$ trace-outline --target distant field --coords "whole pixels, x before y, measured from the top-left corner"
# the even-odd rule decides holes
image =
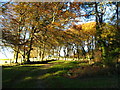
[[[0,59],[1,60],[11,60],[9,59]]]

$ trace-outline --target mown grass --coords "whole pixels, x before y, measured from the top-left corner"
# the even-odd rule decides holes
[[[38,83],[39,81],[43,82],[39,85],[46,87],[44,88],[110,88],[108,87],[113,88],[111,87],[117,88],[119,83],[118,82],[120,78],[115,72],[115,74],[113,73],[109,74],[110,70],[105,69],[101,70],[101,68],[99,69],[95,67],[96,68],[92,68],[88,63],[76,61],[65,61],[59,60],[57,61],[48,62],[48,65],[51,65],[49,66],[44,67],[44,64],[29,64],[17,66],[9,67],[4,67],[3,70],[3,88],[34,88],[38,87],[39,84]],[[84,67],[84,69],[82,68],[80,67]],[[75,77],[73,76],[76,75]]]

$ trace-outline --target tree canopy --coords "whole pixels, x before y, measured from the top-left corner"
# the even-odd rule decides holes
[[[96,58],[95,54],[99,51],[101,52],[101,60],[106,64],[114,63],[117,57],[118,59],[120,48],[119,46],[120,42],[119,34],[120,36],[119,18],[118,14],[120,6],[120,2],[104,2],[51,2],[21,2],[17,3],[13,2],[9,2],[7,3],[3,3],[1,7],[2,7],[2,14],[0,17],[2,21],[1,23],[1,27],[3,27],[2,31],[3,41],[4,45],[11,47],[15,52],[16,63],[18,58],[20,54],[24,61],[30,61],[30,57],[37,57],[42,60],[48,55],[53,55],[58,54],[55,56],[60,57],[60,52],[63,47],[63,49],[65,58],[71,57],[78,58],[78,60],[81,58],[86,58],[89,56],[90,59],[94,59],[95,60],[99,58]],[[112,12],[112,16],[108,16]],[[80,24],[78,23],[83,22],[85,23]],[[37,53],[34,55],[32,54]],[[87,22],[90,21],[92,22]],[[115,59],[112,58],[114,57]]]

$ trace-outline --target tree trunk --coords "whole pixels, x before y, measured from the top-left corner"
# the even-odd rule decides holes
[[[16,59],[15,63],[18,63],[18,57],[19,51],[19,47],[17,46],[16,56],[15,59]]]
[[[44,57],[44,51],[42,51],[41,56],[41,61],[43,61]]]
[[[30,53],[32,49],[32,47],[33,37],[31,37],[29,49],[27,57],[27,62],[30,62]]]
[[[100,14],[102,15],[98,15],[98,9],[97,8],[98,6],[97,6],[97,3],[95,3],[95,9],[96,9],[96,22],[97,22],[96,29],[97,29],[97,35],[98,35],[99,39],[98,39],[98,42],[101,49],[101,52],[102,52],[102,60],[103,60],[103,62],[106,62],[106,56],[108,55],[106,54],[107,50],[106,50],[106,42],[101,38],[101,35],[102,34],[100,30],[100,27],[102,27],[102,23],[103,23],[103,15],[105,14],[101,12]],[[98,20],[99,20],[99,23],[98,23]],[[99,18],[99,19],[98,19]]]
[[[79,49],[77,44],[77,57],[79,61],[80,56],[79,53]]]
[[[93,59],[94,59],[94,37],[92,35],[92,43],[91,52],[91,56],[90,60]]]
[[[26,54],[25,45],[22,47],[24,48],[23,59],[24,63],[26,60],[26,56],[25,58]],[[26,31],[25,29],[24,38],[24,42],[26,38]]]
[[[107,48],[105,44],[105,41],[102,41],[101,47],[102,53],[102,59],[104,64],[107,64],[108,62],[107,58],[106,60],[107,56]]]
[[[61,47],[59,47],[58,52],[58,61],[60,59],[60,55]]]
[[[25,58],[26,54],[25,49],[25,44],[24,47],[23,59],[24,63],[26,61]]]
[[[95,8],[96,16],[95,14],[96,18],[96,29],[95,42],[95,49],[97,49],[98,51],[99,47],[99,41],[97,37],[99,37],[99,27],[98,23],[99,25],[98,20],[98,5],[96,1],[95,3]]]
[[[118,10],[120,2],[117,2],[116,8],[117,7],[116,11],[117,17],[117,31],[120,32],[119,27],[119,10]],[[119,56],[116,62],[117,62],[118,65],[119,61]]]
[[[38,48],[37,52],[38,50],[37,55],[37,60],[40,60],[40,51],[41,53],[40,48],[39,46]]]
[[[67,48],[64,47],[63,53],[64,51],[64,57],[66,61],[66,53],[65,49]]]
[[[72,55],[73,61],[75,58],[75,53],[74,46],[72,46],[73,57]]]
[[[117,30],[119,28],[119,24],[118,26],[119,22],[119,10],[118,10],[120,2],[117,2],[116,8],[117,7],[116,11],[117,17]]]
[[[41,58],[41,61],[43,61],[45,53],[45,44],[43,44],[43,50],[41,56],[42,54]]]

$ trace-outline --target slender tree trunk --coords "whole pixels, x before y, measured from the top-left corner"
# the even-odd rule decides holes
[[[102,41],[101,45],[102,53],[102,59],[104,64],[107,64],[108,62],[107,57],[108,51],[107,53],[107,48],[105,42],[106,41]],[[107,60],[107,61],[106,62],[106,60]]]
[[[82,48],[82,56],[84,61],[86,52],[83,45]]]
[[[60,49],[58,52],[58,61],[60,58]]]
[[[74,46],[72,46],[73,58],[74,61],[75,59],[75,53]]]
[[[25,49],[25,44],[24,47],[23,59],[24,63],[26,61],[25,58],[26,54]]]
[[[42,50],[41,48],[40,55],[40,61],[42,61]]]
[[[73,60],[75,60],[75,50],[73,45],[72,49],[73,53]]]
[[[25,59],[26,53],[25,45],[24,44],[23,49],[24,47],[23,58],[24,63],[26,60],[25,61],[26,57]],[[26,38],[26,31],[25,29],[24,38],[24,42]]]
[[[61,47],[59,47],[58,52],[58,61],[60,59],[60,55]]]
[[[18,63],[18,57],[20,48],[19,43],[20,45],[19,41],[20,37],[20,33],[21,29],[20,26],[19,26],[17,34],[17,40],[18,40],[16,44],[16,49],[17,47],[16,52],[16,62],[14,63]]]
[[[75,50],[73,51],[74,57],[73,61],[74,59],[75,61]]]
[[[38,47],[37,54],[37,60],[40,60],[40,47]]]
[[[120,32],[119,27],[119,10],[118,10],[120,2],[117,2],[116,8],[117,7],[116,11],[117,17],[117,31]],[[118,65],[119,62],[119,58],[118,56],[117,63]]]
[[[91,58],[89,59],[94,59],[94,37],[92,35],[92,40],[91,51]]]
[[[45,53],[45,44],[43,44],[43,48],[42,55],[42,61],[43,61]]]
[[[30,62],[30,56],[32,48],[34,36],[35,31],[36,33],[36,28],[33,26],[31,30],[33,30],[31,32],[30,39],[30,43],[28,53],[27,58],[27,62]]]
[[[27,58],[27,62],[30,62],[30,55],[32,48],[33,37],[32,35],[30,42],[29,50],[28,53]]]
[[[14,62],[16,59],[16,51],[14,51]]]
[[[44,51],[42,51],[42,55],[41,60],[42,62],[44,58]]]
[[[66,50],[65,46],[63,51],[64,53],[64,57],[66,61],[66,52],[65,48]]]
[[[54,56],[54,52],[55,54],[54,49],[54,48],[53,46],[52,52],[53,58]]]
[[[98,50],[99,48],[99,41],[97,37],[99,37],[99,27],[98,23],[99,25],[98,20],[98,5],[96,1],[95,4],[95,8],[96,16],[95,14],[96,18],[96,29],[95,42],[95,49]]]
[[[119,28],[119,22],[120,24],[119,19],[119,10],[118,10],[120,2],[117,2],[116,8],[117,7],[116,11],[117,17],[117,31]]]
[[[79,53],[79,49],[77,44],[77,57],[79,61],[80,56]]]
[[[16,58],[16,59],[15,63],[18,63],[18,57],[19,51],[19,47],[17,46]]]

